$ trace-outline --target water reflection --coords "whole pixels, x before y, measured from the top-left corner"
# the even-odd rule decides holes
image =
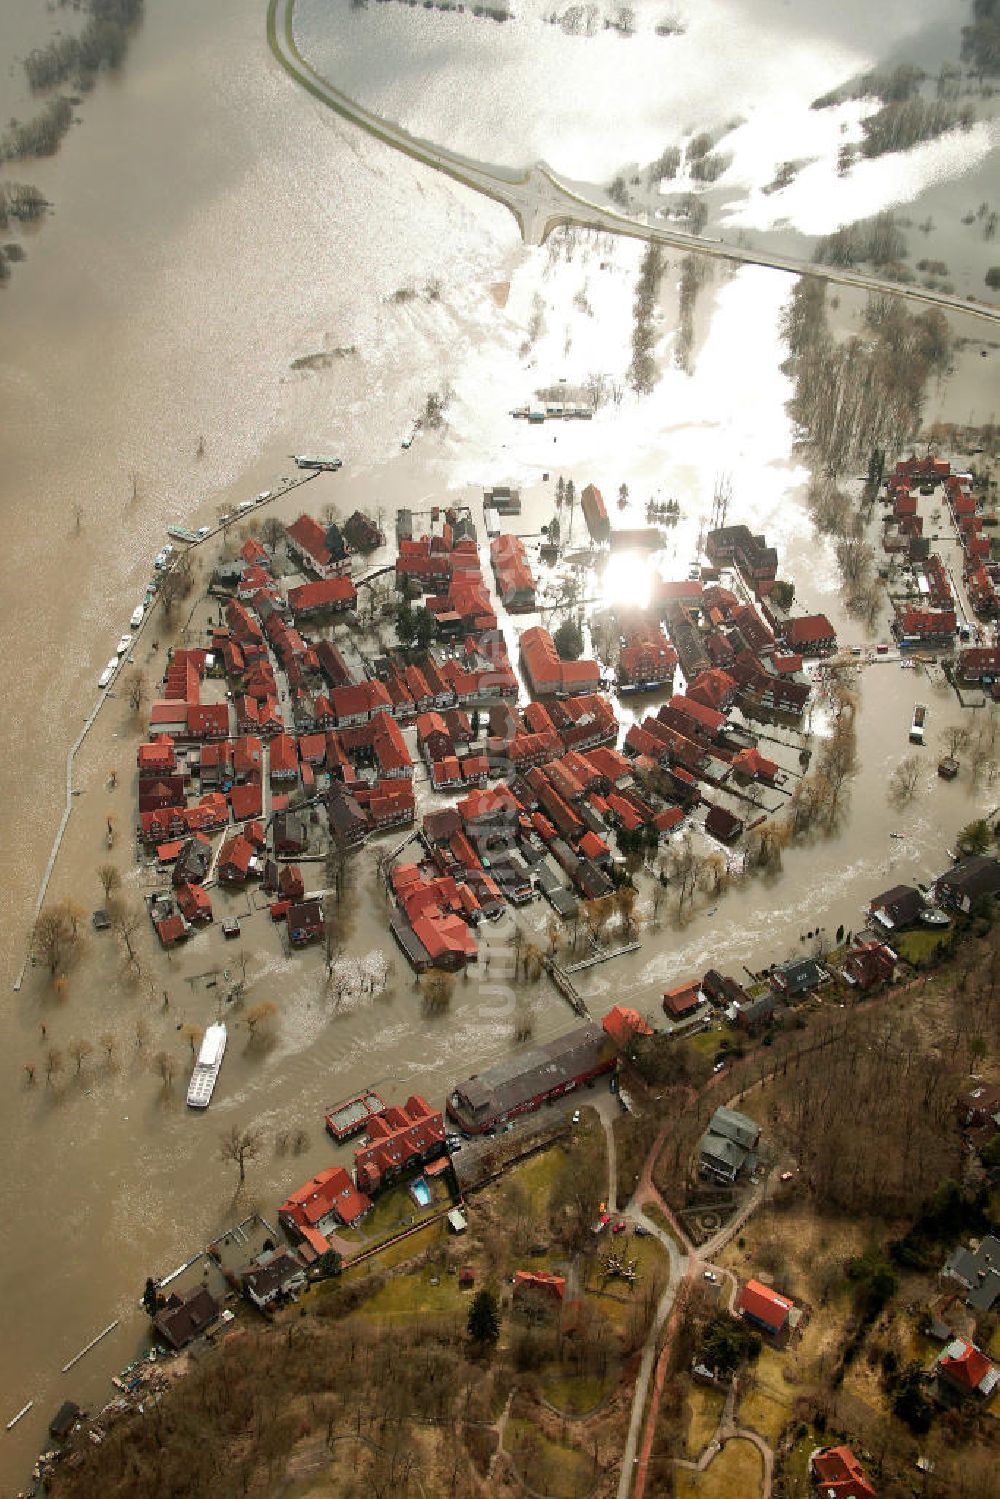
[[[638,609],[646,608],[650,600],[654,577],[658,574],[655,558],[648,553],[630,550],[616,553],[609,557],[600,582],[601,599],[604,606],[631,606]]]

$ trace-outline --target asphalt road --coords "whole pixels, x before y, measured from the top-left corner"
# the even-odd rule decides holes
[[[386,144],[507,207],[514,216],[526,242],[542,244],[555,227],[572,225],[662,244],[686,251],[695,251],[725,261],[760,265],[797,275],[810,275],[836,284],[903,297],[909,301],[960,311],[995,323],[1000,321],[1000,308],[974,299],[902,284],[870,274],[759,251],[632,220],[571,190],[542,162],[520,170],[485,164],[413,135],[358,103],[314,69],[297,48],[293,31],[295,0],[269,0],[267,23],[268,41],[275,58],[292,78],[326,106]]]

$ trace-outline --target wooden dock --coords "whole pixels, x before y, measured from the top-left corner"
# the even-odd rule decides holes
[[[545,966],[554,984],[578,1015],[588,1020],[592,1018],[586,1003],[575,987],[567,971],[551,959],[545,959]]]
[[[563,972],[568,975],[583,971],[623,955],[640,950],[641,945],[637,940],[614,948],[602,951],[568,966]]]

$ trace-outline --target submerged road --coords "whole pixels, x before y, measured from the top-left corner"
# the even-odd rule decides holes
[[[364,107],[318,73],[298,50],[293,27],[296,0],[269,0],[267,23],[268,42],[274,56],[289,75],[319,101],[377,139],[506,207],[515,217],[525,242],[542,244],[555,227],[567,226],[588,228],[704,254],[725,261],[759,265],[797,275],[810,275],[826,281],[964,313],[1000,324],[1000,308],[977,300],[902,284],[870,274],[751,249],[632,220],[571,190],[542,162],[521,170],[482,163],[412,134]]]

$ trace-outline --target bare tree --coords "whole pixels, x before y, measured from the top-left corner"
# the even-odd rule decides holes
[[[969,746],[970,734],[967,726],[954,724],[946,727],[943,732],[942,737],[949,757],[957,759],[964,750]]]
[[[56,1046],[48,1046],[45,1055],[46,1084],[50,1086],[53,1080],[63,1069],[63,1059],[62,1052]]]
[[[285,537],[285,527],[277,517],[272,515],[265,518],[261,531],[263,541],[273,553]]]
[[[260,1041],[271,1029],[274,1019],[278,1013],[278,1007],[273,1001],[264,1000],[259,1002],[246,1011],[243,1018],[249,1035],[250,1044]]]
[[[676,894],[678,916],[682,916],[693,899],[699,881],[701,862],[693,847],[690,837],[684,837],[673,844],[667,856],[666,865],[667,877]]]
[[[890,777],[889,789],[891,799],[898,805],[903,805],[912,800],[916,793],[923,767],[920,758],[914,754],[903,759],[895,768]]]
[[[139,907],[131,902],[117,896],[108,901],[107,913],[112,931],[125,947],[131,965],[138,971],[140,966],[134,944],[134,939],[143,921],[143,916]]]
[[[454,988],[454,974],[432,970],[421,978],[422,1002],[422,1011],[427,1018],[445,1013],[449,1008]]]
[[[166,1050],[160,1050],[154,1057],[153,1064],[163,1083],[164,1092],[169,1092],[173,1084],[176,1070],[174,1059]]]
[[[234,1163],[238,1170],[238,1184],[241,1188],[245,1182],[247,1164],[258,1157],[263,1149],[264,1137],[259,1127],[253,1126],[242,1128],[234,1122],[229,1131],[220,1136],[219,1145],[219,1153],[222,1160]]]
[[[101,1034],[100,1039],[100,1044],[105,1054],[108,1065],[112,1062],[116,1045],[116,1039],[113,1033],[106,1032]]]
[[[182,1035],[188,1042],[192,1056],[196,1055],[204,1036],[204,1029],[196,1024],[189,1023],[182,1026]]]
[[[68,967],[76,953],[81,941],[80,920],[82,913],[72,902],[64,900],[42,909],[37,919],[32,936],[32,955],[48,967],[50,975],[54,977]]]
[[[139,666],[133,666],[126,674],[123,681],[123,686],[126,700],[132,712],[137,718],[140,714],[147,698],[147,684],[145,675]]]
[[[36,1063],[33,1061],[28,1061],[23,1064],[23,1068],[28,1086],[33,1086],[36,1079]]]
[[[76,1065],[76,1075],[80,1074],[84,1063],[93,1050],[92,1042],[82,1038],[71,1041],[68,1048],[70,1054]]]
[[[121,873],[117,866],[106,861],[98,866],[97,872],[106,900],[111,896],[112,892],[120,888],[121,884]]]

